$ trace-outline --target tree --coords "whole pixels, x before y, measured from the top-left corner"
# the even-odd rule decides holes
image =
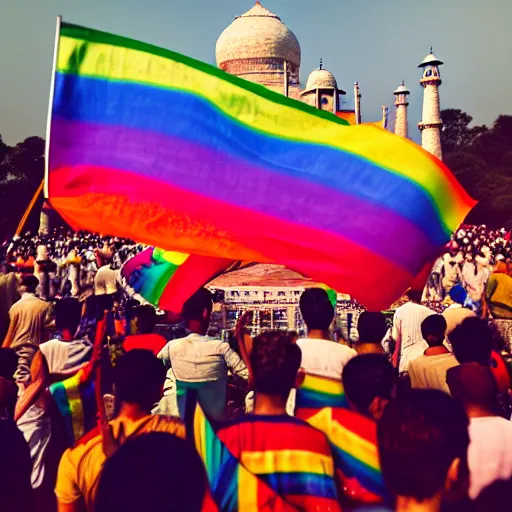
[[[1,134],[0,136],[0,164],[2,163],[4,159],[10,148],[9,147],[3,140]]]
[[[446,109],[441,112],[441,116],[443,123],[443,128],[441,134],[441,138],[443,153],[450,153],[456,151],[467,150],[480,135],[487,132],[487,127],[481,126],[469,127],[473,120],[470,115],[458,109]]]

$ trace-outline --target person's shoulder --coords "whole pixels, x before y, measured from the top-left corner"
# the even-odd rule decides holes
[[[186,435],[185,426],[183,422],[178,418],[170,416],[156,414],[142,419],[144,431],[161,432],[172,434],[184,439]]]

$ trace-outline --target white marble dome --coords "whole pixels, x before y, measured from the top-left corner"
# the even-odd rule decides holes
[[[329,71],[325,69],[320,68],[313,71],[309,76],[307,81],[305,90],[308,91],[327,88],[336,89],[338,88],[336,80],[333,74]]]
[[[224,69],[227,62],[240,60],[269,58],[285,60],[297,67],[300,67],[301,54],[299,42],[294,34],[286,26],[278,16],[274,14],[257,2],[250,10],[235,19],[224,31],[219,38],[216,45],[216,58],[218,67]]]

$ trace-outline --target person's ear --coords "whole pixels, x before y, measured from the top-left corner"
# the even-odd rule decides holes
[[[389,401],[388,399],[380,397],[375,397],[370,404],[368,410],[370,414],[376,421],[380,420]]]
[[[301,367],[297,372],[297,373],[295,381],[295,385],[294,387],[298,389],[299,388],[301,387],[304,381],[306,374],[306,373],[305,369]]]
[[[445,482],[445,492],[449,493],[451,491],[457,486],[459,482],[459,478],[460,466],[461,462],[460,458],[455,458],[452,462],[448,470]]]

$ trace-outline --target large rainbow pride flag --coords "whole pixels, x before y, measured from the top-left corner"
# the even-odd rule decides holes
[[[411,142],[370,125],[350,126],[342,119],[233,76],[204,63],[152,45],[74,25],[61,24],[58,41],[48,137],[46,193],[52,205],[72,227],[129,237],[167,250],[233,260],[281,263],[336,290],[353,295],[371,309],[384,309],[403,293],[423,266],[449,238],[474,204],[444,164]]]

